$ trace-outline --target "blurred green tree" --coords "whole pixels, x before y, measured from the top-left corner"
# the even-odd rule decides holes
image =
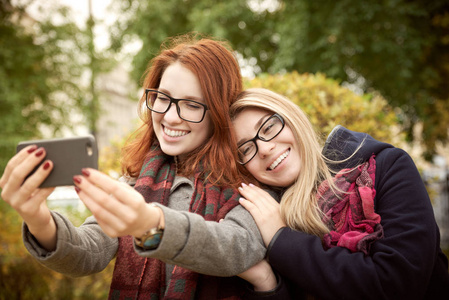
[[[46,268],[41,265],[27,253],[22,241],[21,228],[21,219],[15,211],[7,204],[3,201],[0,201],[0,218],[2,222],[0,229],[0,300],[15,299],[19,300],[38,299],[56,300],[63,299],[85,300],[94,299],[106,299],[109,291],[109,286],[112,278],[112,274],[114,263],[110,263],[102,272],[88,276],[74,279],[57,273]],[[70,220],[75,226],[79,226],[90,213],[87,211],[79,211],[72,207],[53,207],[53,209],[68,216]]]
[[[92,102],[91,87],[85,87],[84,81],[92,68],[97,74],[108,69],[112,65],[105,53],[92,52],[92,35],[89,26],[83,31],[70,18],[69,8],[57,5],[47,8],[46,16],[58,19],[57,25],[50,20],[38,21],[31,18],[26,12],[24,7],[13,6],[10,0],[0,1],[0,125],[2,129],[0,135],[0,173],[4,170],[7,161],[13,156],[17,142],[27,139],[42,137],[42,129],[46,129],[49,135],[60,136],[62,128],[71,128],[70,115],[77,113],[81,115],[92,111]],[[0,229],[0,299],[106,299],[109,288],[113,265],[108,266],[106,270],[100,273],[75,280],[44,268],[27,254],[21,239],[21,219],[15,211],[0,199],[0,218],[2,222]],[[86,216],[70,211],[64,211],[79,224]]]
[[[134,79],[139,80],[148,62],[153,56],[164,38],[194,30],[229,40],[237,51],[246,58],[256,73],[262,72],[275,73],[295,70],[301,73],[323,73],[327,76],[354,85],[364,92],[379,91],[392,106],[401,108],[400,120],[410,140],[413,140],[413,127],[419,122],[423,123],[423,139],[427,150],[426,155],[428,159],[434,154],[436,142],[446,142],[448,138],[449,96],[449,7],[447,0],[384,0],[379,2],[342,0],[338,1],[274,0],[185,0],[181,2],[176,0],[157,1],[153,0],[121,0],[114,3],[122,16],[113,31],[116,46],[137,37],[144,45],[134,59]]]
[[[43,128],[52,136],[60,135],[63,128],[72,128],[74,119],[69,117],[77,113],[81,116],[85,115],[91,130],[95,131],[95,123],[98,118],[99,108],[92,105],[95,95],[92,88],[83,82],[88,78],[111,69],[112,63],[110,57],[104,52],[100,54],[94,51],[92,47],[92,39],[91,28],[93,23],[85,29],[80,29],[71,18],[70,11],[66,6],[58,5],[48,8],[46,20],[42,21],[35,20],[25,12],[26,7],[13,6],[9,0],[0,2],[0,126],[2,130],[0,136],[0,169],[3,170],[8,159],[13,156],[18,141],[33,138],[41,138]],[[51,17],[59,20],[56,26]]]

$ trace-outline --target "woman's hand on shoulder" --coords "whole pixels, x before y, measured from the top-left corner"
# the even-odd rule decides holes
[[[280,204],[267,192],[251,184],[249,185],[244,184],[238,189],[243,198],[240,198],[240,204],[250,212],[254,219],[258,227],[266,246],[268,246],[275,233],[281,228],[286,226],[280,214]]]
[[[116,237],[128,235],[139,237],[143,235],[148,230],[163,224],[163,214],[161,209],[147,204],[141,194],[133,188],[124,182],[120,182],[94,169],[82,169],[82,175],[74,176],[74,181],[79,197],[92,213],[103,230],[109,237]]]

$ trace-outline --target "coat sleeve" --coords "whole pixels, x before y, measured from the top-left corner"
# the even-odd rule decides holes
[[[428,195],[419,173],[409,155],[397,148],[390,148],[379,153],[376,158],[376,195],[375,210],[381,217],[381,221],[384,231],[384,238],[374,243],[368,256],[360,252],[352,253],[347,249],[339,247],[324,250],[318,237],[289,229],[285,227],[272,242],[268,254],[270,264],[282,275],[298,287],[322,299],[423,299],[436,265],[445,265],[446,271],[442,273],[447,283],[447,260],[440,255],[439,234]]]
[[[114,257],[118,248],[118,239],[108,237],[101,229],[94,217],[89,217],[80,227],[76,227],[64,216],[56,212],[52,211],[52,215],[57,225],[57,243],[55,251],[49,252],[42,248],[35,238],[29,231],[25,223],[23,225],[23,236],[24,244],[29,253],[43,265],[53,270],[66,275],[74,277],[84,276],[102,271]]]
[[[157,249],[153,250],[145,250],[135,245],[136,252],[142,256],[156,258],[170,264],[181,266],[202,274],[227,277],[237,275],[246,270],[264,258],[266,253],[262,238],[253,218],[240,204],[232,209],[220,223],[206,220],[198,214],[182,211],[176,211],[165,206],[159,205],[163,211],[166,224],[163,237]]]

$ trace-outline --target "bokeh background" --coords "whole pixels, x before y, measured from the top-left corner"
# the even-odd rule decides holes
[[[141,77],[149,61],[159,50],[160,44],[168,37],[194,31],[229,41],[240,64],[246,87],[266,87],[287,96],[306,112],[324,139],[334,126],[340,124],[348,128],[369,133],[374,137],[403,148],[410,153],[418,167],[427,186],[442,235],[441,245],[446,252],[449,247],[449,149],[447,144],[449,127],[449,0],[390,0],[368,1],[344,0],[335,1],[315,0],[93,0],[0,0],[0,173],[14,154],[17,143],[22,140],[92,134],[96,137],[100,148],[99,168],[116,178],[120,176],[119,155],[124,141],[139,124],[135,106],[141,95]],[[39,265],[25,251],[21,237],[21,219],[5,202],[0,200],[0,299],[106,299],[113,269],[113,262],[100,274],[73,279],[51,271]],[[49,206],[69,216],[79,226],[90,213],[78,200],[72,186],[56,189],[48,200]]]

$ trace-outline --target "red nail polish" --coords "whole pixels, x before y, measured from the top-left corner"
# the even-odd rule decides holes
[[[78,194],[81,190],[79,187],[75,186],[75,190]]]
[[[73,176],[73,181],[78,184],[82,183],[81,182],[81,178],[78,176]]]
[[[88,170],[84,168],[82,170],[82,174],[87,177],[91,174],[90,173],[89,170]]]
[[[26,151],[31,154],[33,152],[37,149],[37,145],[34,145],[29,149]]]
[[[43,169],[45,170],[49,169],[50,165],[50,162],[49,161],[45,162],[45,164],[43,165]]]
[[[41,148],[35,153],[36,157],[40,157],[44,152],[44,150],[45,149]]]

